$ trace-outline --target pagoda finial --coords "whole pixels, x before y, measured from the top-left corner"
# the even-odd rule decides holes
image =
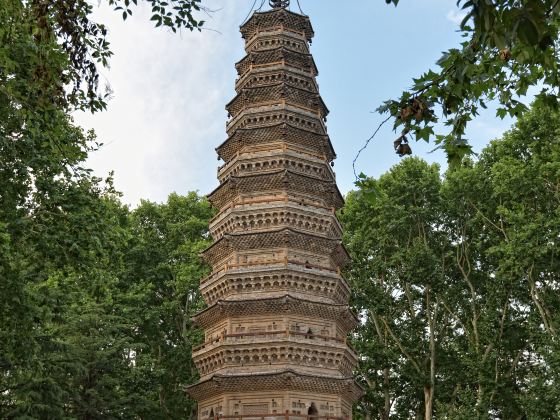
[[[289,6],[290,2],[290,0],[269,0],[269,5],[273,8],[285,8]]]

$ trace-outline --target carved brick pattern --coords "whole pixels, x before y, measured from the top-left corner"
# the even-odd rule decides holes
[[[268,137],[272,136],[277,137],[268,141],[279,141],[278,133],[287,137],[285,141],[295,144],[300,144],[305,147],[323,150],[325,154],[333,160],[336,156],[333,149],[325,129],[318,115],[311,116],[303,114],[288,105],[271,105],[260,108],[253,108],[242,112],[239,117],[230,121],[227,126],[227,131],[230,138],[241,132],[244,137],[246,132],[259,131],[263,136]],[[258,141],[257,144],[261,144],[265,141]],[[323,141],[317,142],[317,138]],[[304,138],[310,136],[309,140]],[[219,157],[223,159],[220,153]]]
[[[269,31],[275,28],[282,28],[286,31],[294,33],[301,33],[308,42],[313,38],[314,34],[312,26],[308,17],[294,13],[284,9],[279,9],[261,13],[255,13],[252,18],[241,27],[241,33],[243,38],[249,43],[251,38],[260,32],[265,31]]]
[[[257,208],[250,211],[233,211],[229,213],[228,217],[224,218],[217,224],[211,226],[210,230],[214,240],[220,239],[224,234],[231,233],[237,233],[264,230],[273,230],[287,228],[297,229],[300,231],[309,231],[311,234],[323,236],[334,239],[341,237],[342,232],[334,214],[322,214],[318,212],[306,211],[291,206],[286,208],[275,208],[261,209]]]
[[[193,357],[198,370],[203,377],[219,370],[226,369],[231,373],[246,373],[250,367],[258,368],[263,365],[267,367],[277,365],[285,365],[294,368],[301,366],[312,368],[320,368],[338,372],[330,372],[343,377],[351,375],[352,369],[356,359],[349,351],[346,345],[342,344],[337,345],[326,343],[324,339],[299,337],[279,340],[272,335],[268,337],[264,336],[266,343],[261,343],[259,339],[238,337],[227,340],[220,346]]]
[[[249,106],[253,107],[257,107],[263,103],[268,104],[266,103],[285,101],[295,105],[310,109],[324,117],[327,116],[329,111],[318,94],[302,89],[296,87],[290,86],[283,82],[280,82],[273,85],[247,88],[244,89],[225,107],[231,116],[235,117]]]
[[[280,122],[276,122],[275,125],[261,127],[242,129],[238,129],[221,145],[216,149],[220,158],[227,162],[234,158],[239,151],[246,147],[261,145],[274,142],[282,141],[289,145],[306,148],[312,152],[321,155],[325,155],[329,161],[334,159],[335,155],[327,135],[314,132]]]
[[[261,294],[265,295],[274,293],[283,294],[300,294],[310,299],[317,297],[336,304],[345,304],[349,298],[349,292],[348,287],[342,278],[313,274],[312,270],[300,271],[291,271],[283,270],[279,273],[272,270],[263,270],[255,272],[248,271],[239,273],[237,269],[223,273],[213,281],[201,286],[201,291],[206,302],[211,305],[220,300],[225,300],[233,297],[238,298],[245,296]]]
[[[287,312],[304,316],[312,317],[323,320],[330,320],[335,321],[341,325],[343,330],[348,332],[358,325],[358,321],[346,305],[331,304],[309,300],[297,299],[288,295],[283,297],[273,298],[248,299],[241,301],[220,301],[197,314],[194,319],[197,324],[206,329],[218,323],[223,320],[230,318],[244,316],[258,316],[270,315]]]
[[[229,120],[226,125],[226,131],[230,137],[239,129],[253,129],[264,128],[275,125],[279,123],[287,123],[293,127],[317,134],[322,135],[326,135],[327,131],[322,118],[316,111],[310,111],[289,103],[277,102],[255,107],[247,107],[236,117]]]
[[[303,54],[299,52],[283,46],[270,50],[256,51],[252,51],[235,65],[239,76],[242,76],[255,66],[259,66],[268,65],[272,63],[284,63],[285,65],[299,69],[314,75],[318,75],[318,70],[312,57],[311,54]]]
[[[262,193],[278,192],[279,193],[288,191],[307,195],[316,199],[324,204],[324,206],[338,209],[343,206],[343,199],[334,181],[326,181],[316,178],[302,175],[291,170],[280,170],[273,172],[257,173],[241,177],[232,176],[227,179],[213,192],[208,197],[212,205],[219,209],[221,209],[239,196],[257,192]]]
[[[313,375],[303,374],[288,370],[284,372],[241,375],[215,375],[195,386],[189,388],[189,391],[195,399],[211,398],[222,393],[233,392],[252,392],[265,389],[268,390],[289,390],[305,392],[308,391],[320,394],[328,394],[339,395],[351,401],[357,401],[363,394],[363,390],[356,384],[352,378],[346,378],[342,379],[329,377],[320,377]]]
[[[340,267],[345,265],[351,260],[340,239],[327,238],[291,229],[280,229],[262,232],[250,232],[242,234],[227,234],[215,242],[201,254],[213,266],[223,262],[225,258],[231,255],[235,252],[240,252],[250,250],[261,250],[281,248],[287,248],[303,250],[311,253],[328,256],[332,261],[334,267]]]
[[[336,157],[325,126],[328,109],[320,97],[315,77],[318,73],[308,45],[314,33],[308,18],[278,7],[268,12],[256,13],[242,26],[246,56],[237,63],[236,95],[226,107],[230,115],[226,125],[228,139],[215,150],[224,163],[218,170],[220,185],[207,198],[220,211],[211,221],[210,230],[215,242],[202,253],[212,267],[212,273],[201,281],[201,292],[208,306],[194,317],[193,321],[204,329],[205,342],[193,350],[193,357],[202,379],[187,390],[199,403],[198,419],[218,416],[233,420],[244,415],[268,418],[277,414],[307,415],[307,408],[314,403],[325,417],[318,420],[349,420],[352,404],[364,393],[351,377],[358,358],[346,342],[346,335],[360,323],[348,306],[350,290],[339,269],[351,259],[341,242],[342,230],[334,212],[344,204],[329,163]]]
[[[259,154],[248,151],[243,153],[238,159],[234,159],[237,163],[228,167],[229,168],[222,167],[218,175],[219,179],[222,183],[231,176],[245,176],[260,172],[283,170],[290,170],[297,173],[326,181],[334,181],[334,176],[325,159],[318,156],[309,154],[297,149],[296,153],[288,153],[281,149],[287,149],[286,145],[279,145],[280,151],[273,154],[269,153],[265,150]]]
[[[281,69],[276,69],[262,68],[257,71],[253,71],[245,77],[239,79],[236,85],[236,92],[239,93],[243,89],[264,86],[273,85],[280,82],[289,86],[305,90],[314,93],[318,93],[317,85],[314,81],[313,77],[295,72],[287,68]]]
[[[283,47],[305,54],[309,54],[309,48],[307,43],[299,36],[286,32],[279,31],[268,34],[262,34],[252,42],[248,43],[246,47],[246,52],[268,50]]]

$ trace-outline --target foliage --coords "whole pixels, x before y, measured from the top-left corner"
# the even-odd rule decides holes
[[[98,145],[95,136],[76,127],[68,113],[74,109],[103,110],[106,96],[98,91],[98,65],[106,65],[111,55],[104,25],[90,21],[91,7],[86,1],[32,1],[0,0],[0,347],[0,417],[10,419],[187,418],[194,414],[194,402],[186,397],[183,386],[197,379],[190,351],[202,338],[189,319],[202,306],[197,281],[208,272],[197,255],[209,242],[207,227],[212,212],[207,202],[193,192],[184,197],[172,194],[164,205],[144,202],[133,212],[122,206],[110,180],[94,178],[83,162]],[[453,419],[476,418],[556,418],[560,416],[559,279],[558,253],[560,224],[560,119],[547,108],[554,100],[547,90],[536,105],[503,139],[492,143],[476,162],[468,162],[441,178],[437,167],[409,158],[378,180],[362,177],[358,191],[349,197],[343,220],[348,230],[346,241],[356,261],[348,275],[355,291],[354,304],[365,320],[353,340],[361,355],[359,376],[367,386],[367,396],[358,408],[360,414],[382,418],[439,417]],[[556,85],[554,50],[557,4],[543,15],[544,2],[485,2],[460,2],[472,15],[462,28],[471,37],[462,50],[453,50],[442,62],[442,77],[429,73],[417,82],[417,91],[387,106],[408,134],[414,131],[424,139],[435,122],[431,109],[443,105],[453,131],[451,137],[437,138],[452,157],[462,145],[463,122],[499,90],[519,94],[534,84]],[[198,29],[201,24],[192,14],[200,10],[199,0],[183,0],[170,5],[159,0],[150,0],[156,27]],[[108,0],[126,19],[136,2]],[[499,98],[508,113],[523,110],[508,94]],[[403,136],[395,147],[407,144]]]
[[[347,232],[347,243],[353,254],[352,287],[355,292],[355,303],[365,315],[364,323],[360,328],[356,342],[357,349],[363,356],[361,368],[365,370],[364,378],[369,385],[367,402],[363,409],[375,411],[380,418],[387,418],[392,410],[401,418],[413,418],[423,410],[424,395],[428,406],[433,404],[435,392],[435,362],[444,350],[440,339],[448,334],[448,322],[436,298],[445,286],[445,271],[449,258],[446,238],[441,229],[441,183],[437,166],[430,166],[418,159],[408,159],[376,181],[380,195],[373,203],[362,194],[353,194],[348,199],[343,218]],[[392,380],[397,375],[401,381]],[[395,396],[393,402],[388,396]]]
[[[121,281],[122,289],[128,289],[126,304],[127,316],[135,320],[136,329],[135,340],[143,344],[135,351],[135,376],[130,379],[129,388],[138,390],[149,404],[139,414],[144,418],[192,418],[196,411],[194,402],[185,395],[184,386],[191,384],[198,378],[191,356],[193,347],[201,343],[202,337],[199,330],[194,328],[190,318],[203,307],[199,289],[199,280],[209,273],[199,256],[200,252],[209,245],[208,223],[213,213],[208,202],[192,192],[183,197],[171,193],[166,204],[160,205],[145,201],[131,213],[131,233],[132,237],[126,259],[126,269]]]
[[[196,255],[206,240],[206,227],[210,212],[208,205],[193,193],[186,198],[171,197],[169,207],[143,204],[159,216],[146,215],[165,228],[158,232],[158,255],[149,254],[154,244],[138,240],[149,230],[121,205],[110,177],[104,181],[93,176],[84,164],[88,154],[99,146],[93,132],[87,133],[74,125],[69,113],[75,109],[102,110],[109,92],[100,92],[98,66],[106,66],[111,55],[105,25],[91,21],[92,5],[86,1],[0,0],[0,320],[0,418],[85,418],[184,418],[192,409],[192,402],[185,398],[181,386],[194,378],[188,349],[197,338],[187,318],[200,303],[192,289],[204,270]],[[198,29],[202,23],[194,18],[194,12],[200,11],[199,0],[182,0],[173,4],[150,0],[157,27]],[[129,1],[109,0],[117,9],[124,6],[124,18],[132,13]],[[149,260],[161,271],[156,276],[144,269],[141,262]],[[147,313],[152,317],[138,325]],[[162,331],[153,333],[157,324]]]
[[[542,89],[537,97],[549,106],[557,107],[559,79],[558,33],[560,21],[560,3],[555,0],[518,1],[514,0],[457,0],[457,6],[466,13],[459,29],[465,40],[459,47],[447,50],[437,63],[439,70],[429,70],[414,80],[412,88],[402,93],[399,98],[388,100],[378,111],[387,112],[394,118],[394,128],[402,130],[394,146],[400,155],[410,154],[409,140],[412,136],[417,140],[429,141],[433,135],[436,124],[441,122],[449,127],[449,132],[435,135],[435,144],[446,151],[450,165],[458,164],[464,156],[472,152],[465,135],[467,123],[478,114],[480,108],[486,108],[489,101],[497,101],[500,105],[497,111],[497,117],[520,116],[527,108],[519,99],[526,95],[530,87]],[[399,0],[385,0],[389,3],[398,4]]]
[[[147,202],[131,213],[103,191],[96,198],[87,190],[71,192],[70,202],[59,215],[47,211],[29,216],[27,230],[21,231],[21,247],[5,247],[3,256],[17,262],[22,270],[5,277],[8,286],[17,285],[18,301],[2,299],[2,325],[0,418],[182,418],[191,417],[194,403],[186,397],[183,387],[197,379],[191,358],[191,349],[200,339],[189,318],[202,307],[197,282],[207,271],[198,254],[208,243],[207,225],[212,212],[207,202],[191,192],[186,198],[171,194],[168,203],[159,205]],[[6,290],[5,298],[13,297],[13,291]]]
[[[51,276],[63,273],[69,277],[77,275],[103,252],[99,241],[106,231],[107,222],[99,201],[100,197],[114,195],[110,182],[105,186],[81,166],[96,139],[73,125],[71,119],[58,101],[60,97],[60,74],[66,65],[67,59],[52,39],[41,38],[35,27],[30,7],[19,2],[3,1],[0,8],[0,160],[0,231],[2,251],[0,255],[0,274],[1,278],[0,311],[2,318],[0,333],[1,405],[10,409],[13,403],[8,392],[30,390],[36,385],[49,392],[60,394],[50,388],[50,380],[40,384],[40,374],[27,378],[31,372],[40,372],[45,365],[36,358],[47,346],[54,346],[49,334],[36,328],[37,324],[46,325],[52,314],[56,314],[57,300],[50,301],[47,307],[37,291],[40,284],[51,282]]]
[[[3,104],[24,109],[37,107],[46,108],[54,104],[61,110],[77,109],[96,111],[106,109],[106,101],[110,95],[110,89],[99,90],[99,66],[107,67],[112,54],[107,36],[107,26],[92,20],[93,5],[86,0],[37,0],[26,2],[19,0],[0,0],[0,7],[0,69],[1,93],[5,96]],[[200,4],[202,0],[180,0],[170,3],[160,0],[145,0],[152,8],[152,19],[156,27],[163,26],[175,32],[184,28],[189,30],[200,29],[205,22],[195,17],[195,13],[205,10]],[[122,12],[123,19],[132,14],[133,7],[138,4],[138,0],[107,0],[117,11]]]
[[[559,282],[560,182],[560,114],[548,112],[547,105],[538,102],[503,139],[491,142],[477,162],[468,162],[440,179],[437,168],[414,158],[406,159],[377,180],[362,180],[362,190],[351,194],[342,217],[354,263],[348,274],[355,294],[354,304],[364,317],[354,342],[361,355],[359,375],[367,385],[368,394],[357,410],[360,415],[379,418],[450,418],[556,418],[559,412],[558,397],[559,364],[558,325],[560,318]],[[433,397],[433,407],[425,396]]]
[[[31,408],[46,418],[60,415],[56,404],[64,395],[64,390],[58,387],[48,371],[53,371],[54,362],[49,356],[60,344],[51,333],[52,323],[62,315],[59,310],[62,304],[56,296],[44,296],[44,285],[52,284],[59,285],[58,277],[78,279],[105,251],[100,244],[110,232],[101,197],[114,195],[110,182],[105,186],[81,166],[96,138],[74,126],[71,119],[58,102],[60,85],[50,77],[65,67],[66,59],[51,39],[40,39],[35,30],[31,12],[18,2],[2,2],[0,9],[0,140],[0,222],[2,250],[0,254],[0,275],[1,279],[0,310],[2,321],[0,328],[0,411],[3,417],[28,415]],[[17,403],[18,396],[24,394],[27,398]]]

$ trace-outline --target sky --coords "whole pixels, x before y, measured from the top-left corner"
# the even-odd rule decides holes
[[[202,0],[212,12],[204,17],[206,30],[173,34],[168,29],[154,28],[149,9],[141,0],[126,22],[103,1],[95,8],[94,19],[107,24],[113,56],[108,69],[101,69],[102,82],[110,86],[113,93],[106,111],[94,114],[75,113],[75,121],[87,129],[93,128],[103,146],[90,156],[88,163],[96,175],[104,177],[113,170],[116,188],[123,193],[122,201],[134,207],[143,199],[162,203],[172,191],[183,195],[192,190],[206,195],[218,185],[216,177],[218,162],[214,148],[226,140],[225,126],[227,115],[224,106],[234,97],[235,65],[244,55],[243,42],[238,29],[252,9],[254,0]],[[299,0],[302,11],[310,17],[315,33],[311,50],[318,67],[320,92],[330,111],[327,124],[330,137],[338,156],[334,167],[342,194],[352,190],[355,179],[351,164],[358,151],[385,118],[374,110],[385,100],[398,97],[402,91],[411,85],[412,78],[432,68],[443,51],[458,45],[461,39],[456,31],[462,17],[453,0],[403,0],[398,7],[386,4],[384,0]],[[377,178],[400,161],[391,145],[397,136],[387,123],[357,160],[357,171]],[[491,107],[471,123],[466,135],[476,152],[510,127],[512,121],[496,119],[495,110]],[[443,151],[432,151],[434,145],[412,142],[414,155],[446,167]],[[297,1],[292,0],[291,10],[300,12]]]

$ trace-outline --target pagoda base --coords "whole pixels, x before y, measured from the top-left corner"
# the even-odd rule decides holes
[[[270,420],[302,420],[311,416],[315,419],[350,419],[352,411],[351,406],[364,394],[363,390],[352,377],[340,378],[301,374],[291,370],[286,370],[275,373],[260,373],[241,375],[227,375],[217,374],[208,379],[188,387],[187,392],[198,401],[198,419],[212,418],[235,419],[259,418]]]

